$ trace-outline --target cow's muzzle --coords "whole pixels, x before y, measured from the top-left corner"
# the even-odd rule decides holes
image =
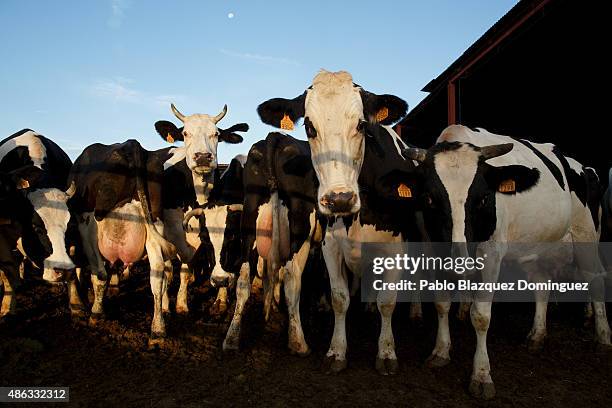
[[[356,208],[357,196],[353,191],[343,191],[341,192],[331,192],[323,195],[320,201],[320,206],[333,214],[345,214],[354,213],[359,209]]]

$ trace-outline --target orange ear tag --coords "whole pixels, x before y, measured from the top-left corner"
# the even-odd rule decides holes
[[[412,193],[410,188],[404,184],[403,183],[398,186],[397,190],[399,197],[406,198],[410,198],[412,197]]]
[[[376,113],[375,120],[378,122],[380,122],[384,120],[389,116],[389,112],[387,107],[383,107]]]
[[[516,190],[515,181],[511,179],[507,180],[506,180],[499,184],[498,191],[502,193],[506,193],[515,192]]]
[[[280,128],[284,130],[294,130],[294,123],[291,119],[286,113],[280,122]]]
[[[25,189],[30,187],[29,181],[25,179],[20,179],[17,185],[17,189]]]
[[[175,141],[175,139],[170,135],[172,134],[168,133],[166,139],[168,143],[174,143]]]

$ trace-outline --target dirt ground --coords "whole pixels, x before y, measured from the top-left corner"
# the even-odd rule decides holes
[[[379,321],[378,315],[364,311],[364,306],[355,299],[348,313],[349,368],[338,375],[326,375],[320,368],[332,334],[333,316],[330,312],[317,312],[304,301],[302,314],[307,340],[313,351],[307,358],[289,355],[283,312],[278,313],[267,325],[263,320],[260,302],[250,300],[243,326],[241,352],[225,356],[220,348],[230,316],[214,320],[207,312],[215,297],[207,285],[202,284],[191,291],[189,316],[170,315],[168,319],[168,338],[159,350],[148,351],[147,342],[152,309],[152,301],[146,273],[139,271],[122,283],[118,294],[108,294],[106,304],[107,320],[94,327],[70,318],[65,287],[47,284],[38,278],[29,278],[19,292],[19,316],[0,322],[0,386],[70,386],[70,406],[144,406],[148,407],[251,406],[426,406],[612,406],[612,352],[595,350],[591,328],[583,328],[580,304],[550,305],[549,338],[544,351],[536,355],[527,352],[524,339],[530,328],[533,308],[531,304],[498,304],[494,306],[492,325],[489,336],[489,353],[498,396],[492,402],[481,402],[470,397],[467,390],[476,338],[470,325],[452,318],[453,360],[446,368],[430,369],[423,365],[434,344],[436,324],[433,305],[424,304],[424,321],[421,325],[408,321],[408,304],[399,305],[394,316],[394,330],[400,370],[396,376],[382,377],[374,369]]]

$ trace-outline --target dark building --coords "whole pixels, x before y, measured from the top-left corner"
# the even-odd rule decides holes
[[[492,132],[539,142],[550,142],[558,145],[568,155],[589,166],[595,167],[607,185],[607,171],[612,165],[612,152],[608,146],[610,132],[607,128],[610,104],[608,79],[610,75],[610,17],[608,1],[550,0],[523,0],[516,5],[442,73],[422,89],[430,94],[398,124],[397,129],[405,140],[420,147],[430,147],[446,125],[457,123],[472,127],[482,127]]]

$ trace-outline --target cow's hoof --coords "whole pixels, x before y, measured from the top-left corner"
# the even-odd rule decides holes
[[[176,308],[176,313],[182,315],[187,315],[189,312],[189,310],[187,306],[183,306],[177,305]]]
[[[152,333],[149,338],[148,343],[148,350],[152,351],[158,349],[164,344],[165,340],[165,334],[161,333]]]
[[[533,354],[537,354],[541,352],[544,348],[545,340],[544,338],[538,339],[531,338],[527,338],[526,344],[528,352]]]
[[[378,357],[376,359],[376,370],[382,375],[393,375],[397,373],[399,366],[397,359],[382,359]]]
[[[323,362],[323,371],[327,374],[338,373],[346,369],[347,365],[347,359],[338,359],[334,356],[326,356]]]
[[[612,345],[608,343],[606,344],[598,342],[596,342],[595,345],[595,349],[597,353],[608,353],[612,352]]]
[[[105,319],[105,317],[104,313],[94,313],[92,312],[89,318],[89,323],[91,326],[95,326],[99,323]]]
[[[222,348],[224,353],[230,353],[237,352],[239,349],[239,340],[236,338],[226,338],[223,343],[223,344]]]
[[[491,382],[487,382],[483,383],[475,380],[471,380],[469,387],[469,392],[473,397],[485,400],[489,400],[495,398],[495,385]]]
[[[296,355],[300,357],[304,357],[308,356],[312,353],[311,352],[310,348],[306,345],[305,347],[296,347],[298,346],[292,347],[290,344],[289,349],[289,351],[291,355]]]
[[[227,304],[226,302],[222,302],[217,300],[214,303],[210,308],[208,313],[212,316],[220,316],[224,314],[227,310]]]
[[[446,358],[435,354],[431,354],[427,359],[425,363],[427,367],[432,368],[440,368],[445,366],[449,364],[451,360],[449,359],[451,358]]]

